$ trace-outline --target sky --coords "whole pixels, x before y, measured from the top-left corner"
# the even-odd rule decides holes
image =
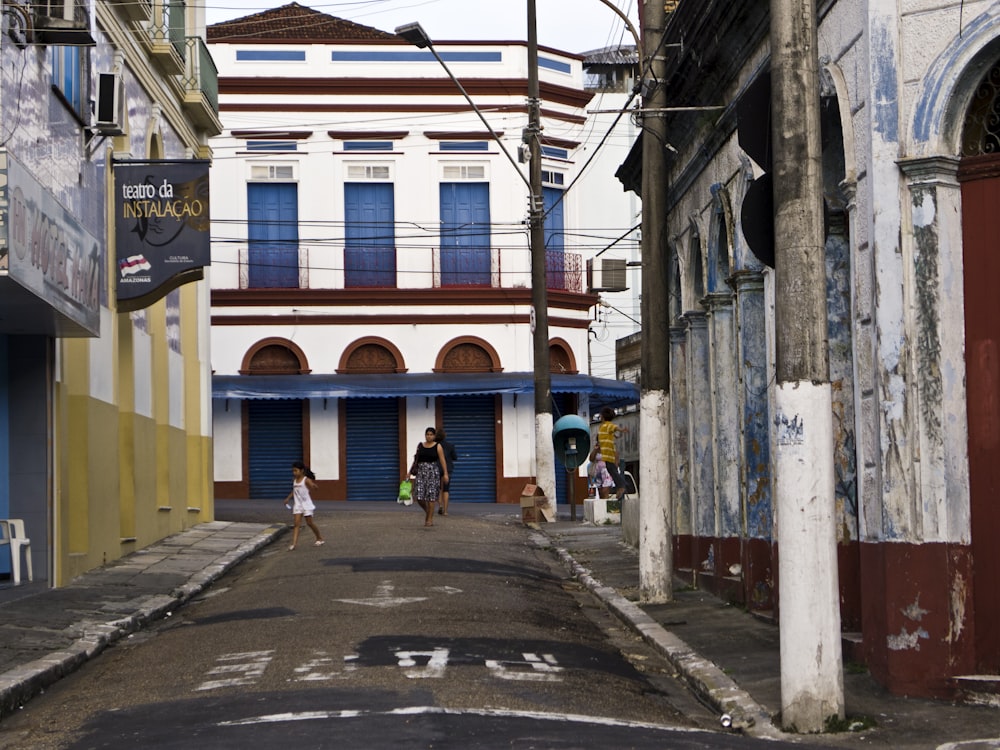
[[[527,40],[527,3],[508,0],[356,0],[352,2],[329,2],[298,0],[300,4],[317,11],[389,32],[406,23],[418,21],[433,41],[464,40]],[[622,44],[633,45],[634,39],[619,16],[601,0],[536,0],[538,44],[574,53]],[[204,0],[208,25],[287,4],[285,0]],[[634,27],[638,29],[638,0],[607,0],[629,16]]]

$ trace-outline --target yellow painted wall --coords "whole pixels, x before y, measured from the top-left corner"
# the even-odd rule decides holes
[[[55,389],[54,418],[57,528],[53,584],[58,586],[95,567],[101,566],[193,525],[214,519],[211,436],[199,434],[204,420],[199,410],[212,401],[203,393],[207,364],[198,358],[199,315],[209,315],[197,302],[205,295],[182,294],[181,316],[184,406],[184,428],[169,425],[169,379],[164,304],[159,301],[148,310],[152,343],[153,419],[135,413],[135,379],[130,316],[126,314],[109,316],[115,330],[101,334],[118,336],[113,359],[107,366],[116,370],[115,403],[108,403],[90,395],[89,371],[90,339],[59,340],[62,378]]]

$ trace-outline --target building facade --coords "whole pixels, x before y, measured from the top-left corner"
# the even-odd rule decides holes
[[[830,379],[833,385],[835,496],[838,529],[840,608],[849,657],[864,661],[874,676],[896,693],[944,697],[962,694],[966,675],[1000,673],[1000,555],[994,542],[1000,518],[995,501],[997,462],[997,301],[988,288],[997,253],[997,233],[987,227],[1000,202],[997,117],[1000,86],[1000,2],[841,2],[817,2],[821,91]],[[771,222],[756,186],[766,173],[770,122],[768,2],[681,2],[669,19],[666,36],[671,107],[720,107],[711,114],[676,112],[667,116],[670,146],[668,185],[672,263],[670,396],[676,567],[692,580],[763,612],[778,608],[773,465],[773,419],[775,271],[757,239]]]
[[[590,140],[583,153],[584,175],[579,181],[581,215],[587,218],[579,231],[590,243],[587,287],[599,291],[600,301],[594,312],[589,352],[590,373],[602,377],[638,381],[638,377],[622,378],[617,368],[616,340],[640,330],[641,253],[640,248],[641,200],[634,192],[619,190],[615,175],[639,134],[636,110],[641,100],[637,88],[639,62],[636,47],[632,44],[602,48],[583,53],[585,88],[594,95],[587,109]]]
[[[436,42],[434,48],[479,108],[488,128],[429,50],[415,48],[394,35],[291,4],[209,27],[208,40],[220,71],[220,113],[226,130],[214,141],[212,273],[215,473],[217,497],[281,498],[287,491],[290,462],[304,459],[320,478],[319,500],[392,500],[427,426],[444,427],[459,454],[450,498],[459,502],[517,502],[524,485],[532,480],[534,431],[531,288],[526,167],[517,162],[527,117],[527,48],[523,42]],[[581,58],[545,48],[539,52],[546,254],[553,417],[588,409],[588,400],[634,396],[632,388],[586,376],[587,333],[595,298],[584,286],[584,262],[570,231],[580,220],[577,192],[566,190],[576,173],[590,94],[583,89]],[[568,471],[556,471],[560,501],[567,491]],[[586,491],[582,477],[575,492],[582,499]]]
[[[219,130],[215,101],[215,72],[203,41],[203,10],[170,0],[140,0],[129,3],[75,0],[64,3],[3,3],[4,36],[0,42],[0,164],[3,170],[0,243],[0,516],[25,520],[36,580],[55,586],[184,528],[213,518],[208,348],[209,298],[206,282],[187,284],[151,306],[123,313],[118,306],[113,164],[120,161],[208,159],[207,138]],[[0,559],[0,579],[11,571],[9,559]]]

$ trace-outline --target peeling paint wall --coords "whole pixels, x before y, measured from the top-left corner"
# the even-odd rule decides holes
[[[973,590],[966,385],[962,202],[956,171],[964,110],[984,73],[1000,58],[1000,0],[843,0],[823,4],[819,40],[824,71],[824,189],[828,212],[826,262],[836,526],[843,570],[850,574],[841,590],[842,603],[865,629],[865,647],[880,680],[929,694],[944,688],[940,678],[951,665],[969,665]],[[703,269],[692,256],[681,268],[686,328],[673,331],[672,351],[685,358],[682,382],[673,368],[671,399],[677,410],[687,409],[684,466],[675,465],[675,493],[692,513],[691,526],[682,526],[701,564],[731,527],[728,461],[738,461],[739,521],[744,552],[774,533],[775,413],[773,374],[774,274],[757,266],[741,231],[742,198],[763,166],[750,162],[737,137],[742,125],[726,113],[716,118],[674,118],[680,151],[670,159],[670,225],[687,240],[708,231],[708,260]],[[689,43],[700,42],[697,66],[714,64],[700,89],[690,69],[679,66],[674,94],[692,99],[698,94],[733,102],[766,66],[768,36],[761,34],[736,63],[726,59],[725,13],[733,8],[720,0],[704,0],[696,13],[717,22],[713,36],[699,27],[684,28]],[[732,267],[727,280],[713,255],[719,246],[711,230],[725,193],[730,194]],[[735,444],[721,430],[732,388],[739,431]],[[736,353],[734,378],[725,368],[728,347]],[[722,293],[724,279],[732,286],[731,309]],[[705,415],[716,420],[712,436],[705,434]],[[942,549],[959,561],[942,567]],[[714,505],[707,508],[709,483],[714,487]],[[755,0],[740,9],[764,7],[763,0]],[[920,668],[906,661],[919,653]]]
[[[691,510],[690,489],[690,479],[689,404],[687,369],[687,328],[680,325],[675,325],[670,329],[671,407],[671,415],[672,487],[674,502],[674,535],[690,535],[694,533]]]
[[[920,538],[924,541],[970,541],[971,525],[966,446],[967,433],[964,349],[964,298],[961,244],[959,184],[955,176],[959,160],[952,158],[911,159],[901,162],[909,187],[907,233],[903,235],[912,271],[914,361],[919,407],[916,417],[920,436],[920,462],[916,479],[920,490]]]
[[[769,374],[764,299],[764,281],[760,272],[748,271],[739,274],[736,281],[739,322],[738,344],[740,373],[739,384],[742,403],[742,439],[741,466],[745,532],[749,538],[770,539],[772,534],[772,494],[770,436],[770,413],[768,395]]]
[[[715,487],[715,503],[717,511],[716,536],[723,537],[738,536],[742,530],[739,485],[739,423],[737,389],[733,303],[731,294],[710,295],[709,325],[712,386],[713,440]]]
[[[711,382],[707,316],[703,313],[690,311],[684,314],[688,324],[688,371],[690,464],[693,534],[704,537],[714,537],[716,533],[715,481],[714,476]]]
[[[858,508],[854,400],[854,368],[850,308],[850,247],[843,215],[834,215],[829,218],[830,227],[826,243],[827,304],[830,375],[832,390],[834,457],[834,485],[838,542],[848,542],[858,539]]]

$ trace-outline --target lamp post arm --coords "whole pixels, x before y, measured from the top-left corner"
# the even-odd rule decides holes
[[[436,50],[433,45],[428,45],[429,50],[448,75],[487,129],[493,139],[509,161],[514,167],[518,175],[528,188],[531,190],[531,185],[527,177],[526,178],[516,161],[507,149],[499,136],[490,125],[481,111],[456,77],[452,72]]]
[[[640,36],[628,17],[621,9],[616,6],[609,0],[598,0],[618,15],[622,20],[633,37],[636,47],[637,52],[641,52],[642,46]]]

